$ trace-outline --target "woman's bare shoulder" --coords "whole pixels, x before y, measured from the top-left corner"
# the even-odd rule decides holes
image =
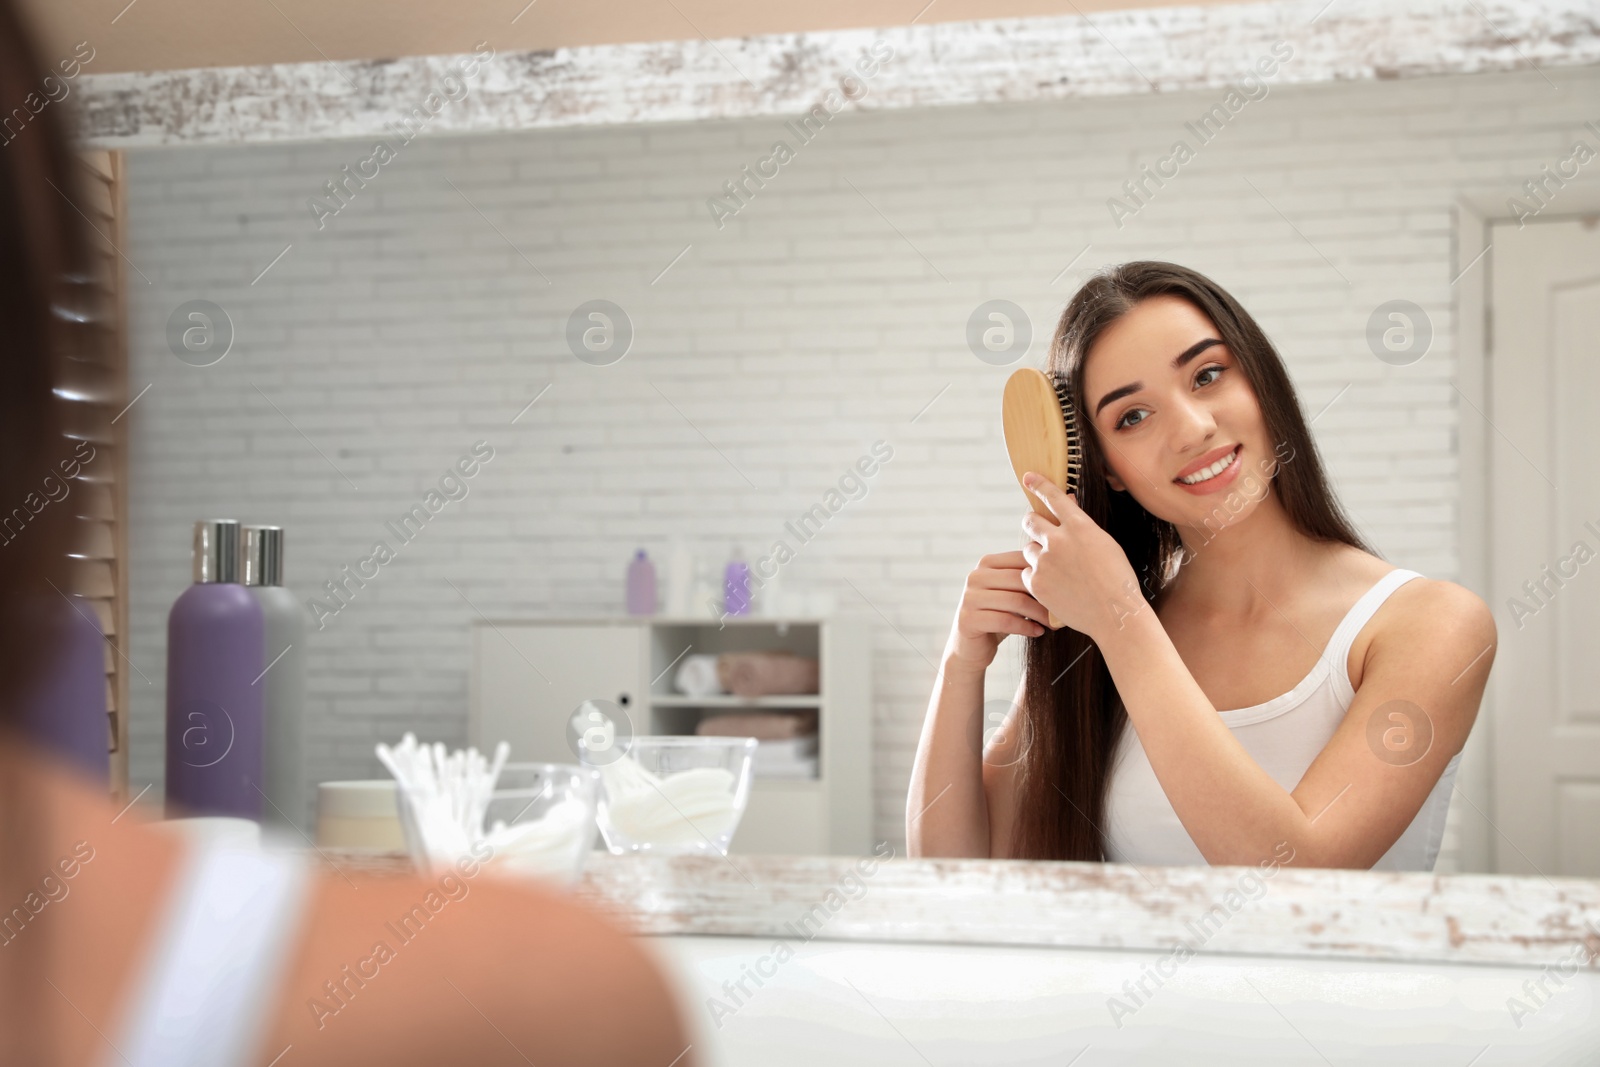
[[[1376,628],[1375,639],[1384,642],[1403,641],[1425,632],[1476,643],[1475,648],[1487,647],[1496,641],[1497,630],[1492,610],[1477,593],[1454,582],[1424,577],[1406,582],[1394,592],[1384,606],[1388,610]]]
[[[603,915],[561,891],[467,867],[433,878],[348,878],[332,870],[320,874],[277,1005],[271,1036],[263,1047],[268,1056],[292,1044],[298,1063],[330,1065],[372,1061],[398,1063],[658,1063],[685,1067],[696,1062],[680,1005],[657,956],[619,926],[620,918]]]
[[[1462,619],[1492,626],[1492,611],[1477,593],[1452,581],[1429,578],[1425,575],[1403,583],[1389,595],[1379,613],[1392,620],[1438,617],[1440,613],[1454,619]],[[1346,550],[1339,562],[1339,568],[1351,586],[1364,589],[1369,588],[1386,575],[1400,568],[1388,561],[1352,546],[1345,546]]]
[[[1332,584],[1365,590],[1369,588],[1386,574],[1396,569],[1396,565],[1363,549],[1353,546],[1341,544],[1330,548],[1329,569],[1336,579]]]
[[[1417,651],[1430,647],[1447,646],[1449,655],[1456,656],[1465,651],[1472,658],[1492,650],[1497,641],[1497,629],[1491,608],[1478,594],[1455,582],[1423,576],[1404,582],[1390,593],[1352,643],[1350,680],[1356,689],[1373,655],[1395,647]],[[1367,554],[1360,554],[1377,565],[1361,563],[1359,574],[1367,587],[1396,569],[1394,565]]]

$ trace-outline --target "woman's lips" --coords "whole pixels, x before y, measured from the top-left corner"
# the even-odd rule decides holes
[[[1239,470],[1242,464],[1242,444],[1235,447],[1232,461],[1228,467],[1214,477],[1193,485],[1187,484],[1177,479],[1173,480],[1180,488],[1194,495],[1206,495],[1225,489],[1237,479]]]

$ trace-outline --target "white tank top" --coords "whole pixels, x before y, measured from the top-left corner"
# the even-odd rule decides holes
[[[1355,637],[1387,597],[1404,582],[1423,576],[1418,572],[1397,568],[1382,576],[1346,613],[1312,671],[1293,689],[1262,704],[1217,713],[1254,760],[1283,788],[1292,791],[1338,728],[1355,696],[1347,671],[1348,656]],[[1156,777],[1131,721],[1124,726],[1112,763],[1106,809],[1107,858],[1113,862],[1155,865],[1206,865],[1205,859],[1183,826]],[[1417,815],[1389,850],[1373,864],[1372,870],[1432,870],[1436,862],[1461,751],[1450,759]]]
[[[282,1051],[261,1049],[277,990],[294,944],[311,883],[310,866],[294,852],[240,849],[197,842],[187,853],[137,983],[126,998],[121,1033],[102,1061],[105,1067],[244,1067],[266,1063]]]

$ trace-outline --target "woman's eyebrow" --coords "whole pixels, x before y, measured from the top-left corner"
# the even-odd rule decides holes
[[[1178,370],[1198,356],[1202,352],[1211,347],[1223,343],[1219,338],[1207,338],[1193,344],[1173,359],[1170,366],[1174,370]],[[1094,409],[1094,417],[1098,417],[1101,410],[1108,404],[1122,397],[1136,392],[1144,388],[1143,382],[1135,382],[1111,390],[1102,397]]]

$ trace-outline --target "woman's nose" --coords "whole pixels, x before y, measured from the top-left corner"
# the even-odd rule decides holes
[[[1171,443],[1175,450],[1181,453],[1191,453],[1216,433],[1216,422],[1209,409],[1204,403],[1190,399],[1179,400],[1173,411],[1174,439]]]

